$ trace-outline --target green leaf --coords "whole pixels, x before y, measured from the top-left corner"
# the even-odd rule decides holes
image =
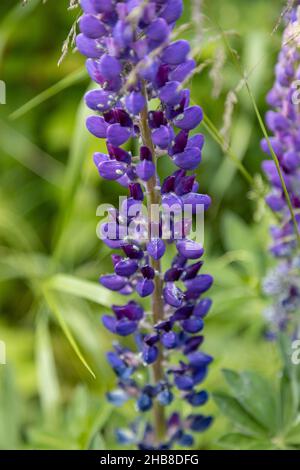
[[[257,374],[249,371],[238,374],[229,370],[224,370],[223,373],[230,388],[235,397],[243,408],[258,422],[264,427],[268,429],[272,435],[275,433],[278,426],[278,409],[274,394],[268,382],[263,378]]]
[[[299,405],[299,399],[298,384],[296,379],[293,375],[291,376],[284,370],[280,383],[280,394],[281,414],[282,428],[286,429],[294,422],[296,418]]]
[[[230,396],[223,393],[214,393],[213,397],[217,405],[220,409],[222,413],[232,421],[237,427],[241,431],[247,434],[257,436],[262,436],[266,433],[265,429],[260,426],[245,410],[239,403],[236,399]]]
[[[14,375],[10,364],[0,365],[0,448],[4,450],[7,449],[16,449],[18,446],[20,438],[20,407],[19,400],[16,388]]]
[[[55,316],[66,337],[78,358],[84,366],[89,372],[94,379],[96,376],[84,357],[71,332],[63,316],[57,303],[54,295],[44,287],[43,291],[45,299],[50,309]]]
[[[113,302],[114,303],[122,302],[122,296],[116,293],[112,293],[97,283],[76,278],[74,276],[62,274],[58,274],[50,278],[47,282],[47,288],[53,290],[62,292],[94,302],[105,307],[110,308]]]
[[[245,434],[237,433],[233,433],[231,434],[227,434],[221,437],[217,442],[218,445],[225,448],[225,449],[240,450],[245,450],[250,449],[254,446],[258,444],[259,441],[250,436],[246,436]]]
[[[41,311],[38,316],[37,320],[36,335],[36,361],[37,369],[38,385],[41,402],[45,415],[46,420],[51,423],[55,423],[57,418],[58,406],[60,402],[60,393],[58,380],[51,342],[49,331],[47,315],[45,311]]]

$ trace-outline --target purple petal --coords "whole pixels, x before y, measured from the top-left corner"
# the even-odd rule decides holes
[[[136,286],[136,290],[140,297],[146,297],[152,294],[154,290],[154,284],[152,280],[147,279],[143,279],[143,280],[137,282]]]
[[[108,126],[103,117],[97,116],[91,116],[87,118],[86,125],[90,133],[99,138],[106,138]]]
[[[117,263],[115,267],[115,273],[120,276],[125,277],[129,277],[135,273],[138,270],[139,266],[137,262],[133,260],[127,259],[129,260],[122,260]]]
[[[154,239],[149,242],[147,246],[147,251],[150,256],[155,260],[158,260],[162,258],[165,253],[166,249],[164,242],[160,239]]]
[[[114,160],[110,160],[99,164],[98,169],[100,175],[104,178],[110,180],[116,180],[122,176],[123,176],[126,171],[126,169],[125,165],[121,163]]]
[[[190,240],[181,240],[177,242],[177,249],[180,255],[181,255],[188,259],[195,259],[199,258],[203,255],[204,251],[203,247],[198,243],[194,241]]]
[[[182,117],[180,116],[175,119],[174,124],[179,128],[185,130],[191,130],[197,127],[201,122],[203,118],[203,113],[202,109],[198,106],[193,106],[185,109],[185,110]]]
[[[130,114],[137,115],[142,111],[145,106],[146,101],[142,93],[133,91],[133,92],[128,95],[125,100],[126,107],[128,111]]]
[[[99,38],[103,36],[107,33],[106,29],[103,23],[97,18],[93,15],[89,14],[85,14],[80,18],[79,25],[80,31],[86,36],[90,38],[95,39]]]
[[[113,291],[118,291],[124,287],[126,287],[125,286],[127,282],[125,278],[112,274],[110,275],[104,275],[100,277],[99,282],[105,287]]]
[[[131,131],[130,129],[126,127],[122,127],[119,123],[115,123],[108,126],[107,131],[107,138],[109,142],[110,143],[116,146],[122,145],[123,144],[128,141],[131,135]]]

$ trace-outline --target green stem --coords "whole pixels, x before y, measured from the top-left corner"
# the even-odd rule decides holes
[[[152,297],[152,315],[153,325],[163,320],[164,313],[163,292],[163,286],[161,264],[159,260],[153,260],[151,257],[151,265],[155,272],[155,276],[154,280],[155,288]],[[149,239],[151,235],[151,225],[152,208],[161,206],[161,198],[160,189],[157,188],[156,171],[154,175],[147,183],[147,202]],[[155,164],[155,150],[149,125],[148,118],[148,104],[146,87],[144,83],[143,88],[143,93],[146,100],[146,104],[140,115],[141,131],[143,144],[151,150],[154,162]],[[165,439],[166,433],[166,424],[164,408],[163,406],[156,402],[155,401],[153,410],[154,416],[154,426],[157,443]],[[164,380],[163,357],[161,348],[160,348],[158,358],[152,366],[152,373],[154,382],[157,383]]]

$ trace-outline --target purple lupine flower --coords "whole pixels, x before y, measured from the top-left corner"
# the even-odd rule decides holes
[[[274,85],[267,98],[268,103],[273,109],[266,114],[266,122],[273,135],[270,139],[273,148],[278,158],[285,183],[288,191],[298,227],[300,228],[300,147],[299,133],[300,129],[300,116],[299,99],[297,88],[300,75],[300,62],[299,39],[295,32],[299,29],[300,2],[297,0],[286,18],[287,22],[283,37],[283,43],[275,70],[276,79]],[[271,252],[278,261],[278,265],[269,273],[264,282],[263,289],[266,295],[271,297],[274,302],[265,312],[266,317],[270,325],[269,337],[275,337],[279,331],[289,331],[291,335],[297,335],[300,330],[297,316],[300,306],[300,267],[299,256],[295,253],[297,246],[297,240],[295,226],[292,220],[288,206],[277,170],[273,161],[267,159],[263,164],[263,169],[272,187],[271,191],[266,199],[268,205],[278,215],[279,223],[271,227],[272,243]],[[270,153],[267,142],[263,139],[262,148],[266,153]]]
[[[199,194],[195,175],[189,173],[197,168],[201,161],[204,136],[194,131],[203,119],[202,108],[190,104],[190,91],[184,88],[184,83],[197,64],[190,56],[190,44],[184,40],[171,41],[171,33],[183,10],[183,0],[81,0],[83,15],[79,21],[80,32],[76,44],[80,52],[87,57],[86,68],[97,87],[85,95],[86,104],[94,113],[87,120],[87,128],[97,138],[106,139],[107,153],[95,153],[94,161],[101,177],[118,183],[128,189],[128,196],[119,209],[111,208],[107,221],[101,225],[101,236],[110,248],[120,251],[112,256],[114,273],[101,276],[100,283],[107,288],[127,296],[134,293],[137,298],[150,298],[152,302],[152,313],[133,299],[123,305],[112,305],[113,315],[103,315],[102,322],[109,332],[120,337],[134,336],[136,347],[130,349],[116,342],[113,351],[106,356],[118,379],[118,389],[108,393],[108,400],[118,406],[130,399],[135,400],[137,410],[143,413],[155,408],[154,421],[143,423],[143,430],[135,421],[128,430],[117,430],[120,443],[134,443],[141,449],[170,449],[173,445],[192,446],[194,432],[202,432],[211,425],[212,418],[197,414],[181,417],[175,413],[167,418],[164,409],[178,395],[194,408],[203,405],[208,399],[207,393],[199,387],[205,378],[212,358],[200,351],[204,337],[198,334],[204,328],[204,319],[211,306],[211,300],[204,295],[212,285],[212,276],[200,273],[203,265],[202,257],[204,252],[202,245],[189,237],[192,225],[192,217],[210,206],[211,201],[209,195]],[[157,158],[164,155],[174,167],[173,173],[162,181],[157,170]],[[176,252],[171,265],[163,273],[161,261],[172,243]],[[155,99],[161,104],[149,112],[148,103]],[[152,376],[151,383],[143,383],[139,377]],[[185,206],[189,207],[188,216],[181,218]],[[181,354],[181,360],[174,359],[173,350]],[[158,217],[152,215],[152,209],[158,206]],[[152,366],[152,374],[146,373]]]

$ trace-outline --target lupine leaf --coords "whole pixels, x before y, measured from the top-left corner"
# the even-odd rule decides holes
[[[230,388],[235,397],[243,408],[258,422],[264,427],[268,429],[273,434],[275,433],[278,425],[278,414],[277,404],[272,390],[268,382],[263,378],[257,374],[249,371],[238,374],[229,370],[224,370],[223,373]]]
[[[260,436],[264,436],[266,431],[259,423],[254,420],[240,404],[236,399],[230,396],[223,393],[214,393],[213,398],[223,414],[229,418],[236,426],[239,430],[249,435]]]

